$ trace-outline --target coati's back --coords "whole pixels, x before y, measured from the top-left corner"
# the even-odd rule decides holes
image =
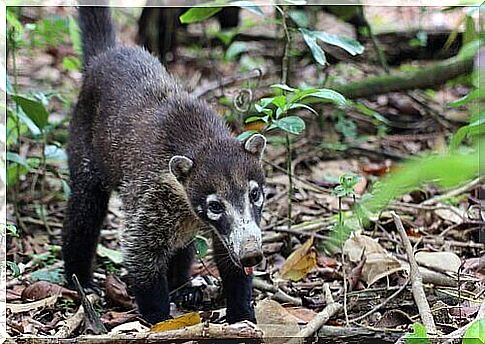
[[[193,156],[211,142],[221,140],[235,140],[229,137],[227,128],[221,118],[208,109],[207,105],[188,94],[175,78],[170,75],[156,58],[140,47],[122,47],[116,45],[108,8],[97,8],[94,12],[91,8],[81,7],[80,12],[80,25],[82,32],[84,55],[84,78],[80,98],[92,99],[90,102],[78,102],[82,104],[89,104],[93,107],[86,110],[86,118],[82,118],[83,111],[76,111],[74,121],[80,120],[79,124],[91,131],[93,147],[99,159],[111,177],[110,183],[117,183],[124,173],[139,173],[138,167],[143,166],[143,170],[154,171],[167,169],[170,157],[177,154]]]

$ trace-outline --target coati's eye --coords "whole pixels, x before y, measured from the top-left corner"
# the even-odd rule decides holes
[[[253,188],[250,192],[250,198],[253,203],[255,203],[259,200],[260,196],[260,192],[259,188]]]
[[[222,204],[220,202],[216,201],[210,201],[208,204],[208,210],[214,214],[220,214],[224,212],[224,208]]]

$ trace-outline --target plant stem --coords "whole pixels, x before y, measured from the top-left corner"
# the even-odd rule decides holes
[[[42,134],[43,138],[42,145],[42,157],[41,155],[42,163],[42,170],[41,191],[40,196],[41,200],[44,195],[45,193],[45,186],[47,182],[47,167],[45,150],[47,145],[47,135],[44,129],[42,129]],[[46,229],[49,234],[53,234],[52,233],[51,229],[47,221],[46,213],[45,212],[45,208],[41,201],[40,204],[40,213]]]
[[[281,6],[275,5],[276,9],[280,12],[282,19],[282,23],[285,34],[285,39],[284,50],[282,58],[282,70],[281,83],[286,85],[288,82],[290,69],[289,60],[289,56],[288,56],[291,39],[290,33],[287,26],[287,6]],[[288,229],[291,229],[292,219],[292,198],[293,192],[292,153],[290,136],[287,132],[286,135],[287,165],[287,171],[289,188],[288,193],[288,210],[287,214],[288,222]]]
[[[379,61],[386,74],[389,74],[390,70],[384,53],[382,49],[380,47],[376,37],[375,36],[371,27],[365,16],[363,6],[359,6],[359,8],[360,14],[364,21],[366,27],[374,49],[376,52],[378,56]]]
[[[13,198],[14,206],[14,211],[17,224],[23,229],[25,229],[20,214],[18,201],[19,189],[19,181],[18,179],[20,175],[20,165],[16,163],[16,174],[17,180],[15,181],[14,188]],[[17,45],[15,35],[15,27],[12,27],[13,32],[11,41],[12,61],[14,83],[13,84],[14,93],[17,94],[18,84],[17,72],[16,53]],[[20,156],[20,124],[18,115],[20,110],[19,106],[16,102],[15,105],[16,116],[15,120],[17,137],[17,151]]]

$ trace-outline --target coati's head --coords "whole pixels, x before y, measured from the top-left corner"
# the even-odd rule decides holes
[[[252,267],[258,264],[263,258],[261,231],[259,227],[264,200],[264,174],[261,164],[261,160],[266,144],[266,140],[263,135],[255,134],[243,143],[233,138],[228,138],[210,143],[203,153],[190,158],[186,156],[173,156],[169,163],[169,170],[184,187],[193,209],[199,218],[214,229],[218,240],[225,247],[231,262],[249,273]]]

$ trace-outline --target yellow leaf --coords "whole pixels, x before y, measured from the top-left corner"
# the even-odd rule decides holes
[[[161,332],[183,328],[201,323],[201,319],[199,313],[195,312],[191,312],[180,316],[173,319],[165,320],[167,321],[160,322],[152,326],[150,330],[152,332]]]
[[[287,279],[294,281],[298,281],[307,275],[317,264],[317,260],[316,253],[312,246],[313,246],[313,237],[311,237],[299,248],[292,253],[287,259],[282,268],[280,273],[282,278]]]

